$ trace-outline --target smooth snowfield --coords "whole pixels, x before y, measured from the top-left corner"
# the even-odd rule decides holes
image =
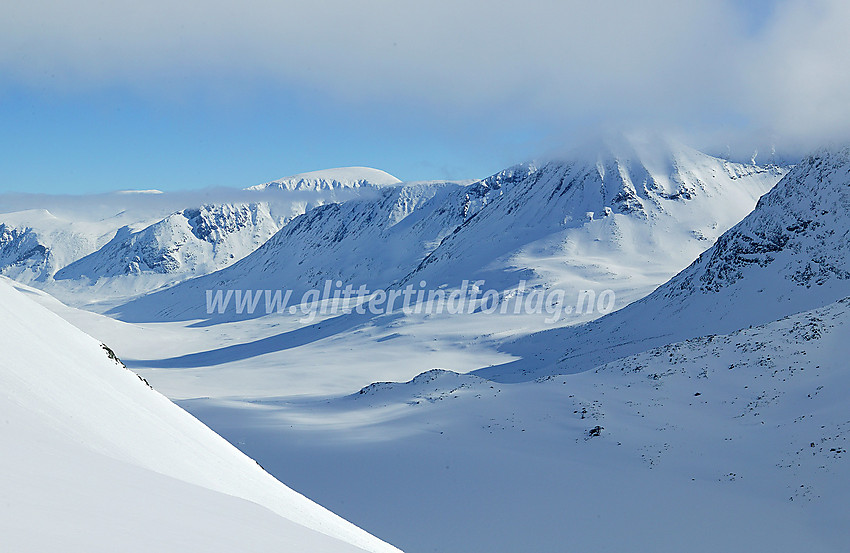
[[[0,461],[0,513],[0,534],[4,551],[188,551],[281,550],[290,551],[398,551],[281,484],[238,450],[113,360],[99,343],[14,290],[5,280],[0,282],[0,435],[8,446]]]

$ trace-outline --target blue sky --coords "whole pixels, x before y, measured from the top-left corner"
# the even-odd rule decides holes
[[[328,1],[319,9],[284,2],[212,3],[115,3],[79,2],[73,12],[61,3],[42,2],[0,9],[0,191],[79,193],[136,188],[183,189],[210,186],[245,186],[300,172],[355,164],[381,168],[404,180],[483,177],[513,163],[556,150],[597,129],[655,126],[685,134],[698,147],[718,148],[726,143],[754,144],[776,139],[794,147],[829,137],[849,122],[847,94],[842,45],[818,39],[847,17],[840,2],[753,1],[697,1],[686,4],[646,1],[497,3],[473,1],[414,3],[368,0],[358,4]]]
[[[380,110],[337,105],[332,99],[304,97],[280,87],[234,99],[214,99],[199,93],[178,99],[145,98],[128,89],[110,88],[71,93],[20,87],[6,90],[2,102],[3,129],[0,134],[3,161],[0,178],[4,190],[65,192],[72,193],[138,188],[178,189],[211,186],[245,186],[300,172],[339,166],[359,165],[379,167],[406,180],[485,176],[512,162],[517,151],[533,152],[535,146],[522,144],[534,130],[518,128],[494,141],[486,138],[492,131],[484,120],[474,127],[441,120],[436,112],[427,117],[403,108]]]

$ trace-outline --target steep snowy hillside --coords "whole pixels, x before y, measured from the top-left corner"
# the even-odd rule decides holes
[[[293,220],[261,247],[241,261],[226,269],[139,299],[117,310],[124,318],[136,320],[167,318],[202,318],[206,316],[204,297],[205,290],[231,287],[251,289],[290,289],[298,299],[308,289],[319,287],[328,279],[338,279],[356,286],[364,284],[373,289],[388,286],[405,275],[462,222],[482,208],[497,189],[480,183],[469,186],[442,182],[407,183],[382,190],[376,200],[354,200],[320,206]]]
[[[724,321],[722,330],[769,321],[777,317],[823,305],[845,296],[850,290],[850,146],[836,151],[822,150],[805,159],[770,193],[762,199],[754,213],[724,235],[715,246],[658,292],[670,304],[701,301],[706,317]]]
[[[285,473],[300,488],[350,518],[367,525],[409,551],[513,553],[534,544],[535,551],[711,551],[842,552],[850,536],[848,449],[850,445],[850,409],[845,398],[850,382],[845,360],[850,353],[850,302],[848,298],[822,308],[728,335],[713,335],[663,346],[586,372],[515,384],[500,384],[473,376],[434,370],[403,384],[379,383],[350,396],[327,400],[256,400],[241,403],[211,399],[188,400],[182,404],[274,472]]]
[[[0,436],[8,446],[0,460],[0,486],[4,492],[0,508],[0,533],[4,550],[20,552],[63,551],[245,551],[398,551],[282,485],[247,457],[125,369],[106,348],[0,281],[0,410],[3,414]]]
[[[400,184],[400,180],[381,170],[364,167],[345,167],[304,173],[249,187],[247,190],[272,190],[276,189],[293,191],[298,190],[336,190],[348,188],[375,187]]]
[[[482,376],[509,380],[581,370],[661,344],[711,333],[727,332],[824,305],[850,294],[850,156],[850,147],[836,150],[822,150],[804,159],[769,193],[760,200],[755,210],[687,268],[646,298],[620,311],[581,327],[540,333],[512,344],[507,349],[527,359],[481,371]]]

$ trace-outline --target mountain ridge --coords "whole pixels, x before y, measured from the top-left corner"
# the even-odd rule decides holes
[[[395,177],[381,170],[367,167],[360,167],[354,166],[320,170],[280,178],[269,182],[249,187],[245,190],[256,191],[272,189],[289,190],[331,190],[343,188],[377,187],[397,185],[403,182]]]

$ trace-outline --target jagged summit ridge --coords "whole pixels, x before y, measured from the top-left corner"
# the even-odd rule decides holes
[[[302,191],[309,190],[331,190],[348,188],[375,187],[394,185],[401,183],[399,179],[381,170],[367,167],[342,167],[304,173],[286,177],[266,183],[248,187],[247,190],[260,190],[277,189],[293,191],[298,190]]]

